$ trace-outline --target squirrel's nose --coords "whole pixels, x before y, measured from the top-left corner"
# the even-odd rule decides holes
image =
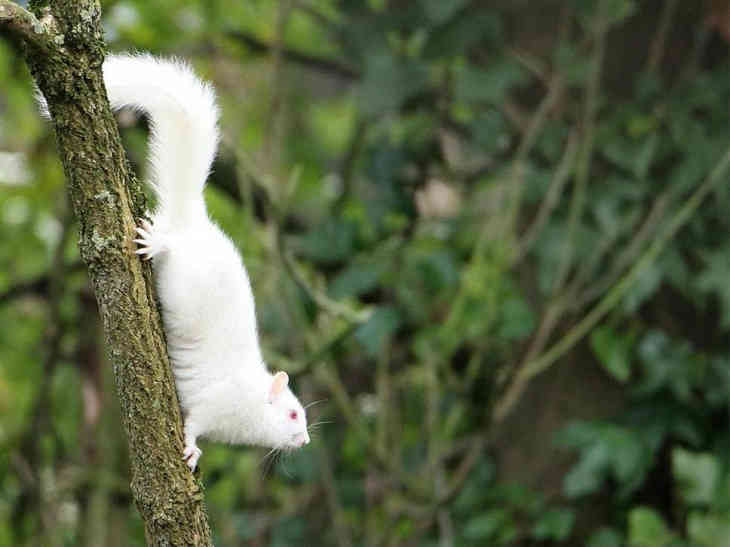
[[[304,445],[309,444],[310,440],[310,439],[309,435],[307,431],[305,431],[304,436]]]

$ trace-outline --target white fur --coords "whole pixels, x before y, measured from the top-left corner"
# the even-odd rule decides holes
[[[151,124],[151,183],[159,199],[152,223],[145,222],[138,228],[140,249],[136,252],[146,258],[152,258],[169,351],[185,421],[185,457],[193,470],[201,453],[196,444],[197,437],[232,443],[242,443],[277,448],[293,448],[309,442],[304,408],[285,384],[282,392],[272,398],[270,392],[274,376],[267,369],[259,348],[253,296],[247,274],[236,247],[207,216],[202,191],[215,154],[219,135],[217,126],[218,112],[213,89],[199,80],[185,63],[175,60],[165,60],[146,55],[112,55],[103,63],[104,79],[111,105],[115,109],[130,106],[148,113]]]

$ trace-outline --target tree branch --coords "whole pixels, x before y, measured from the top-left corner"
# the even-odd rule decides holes
[[[41,51],[46,51],[54,45],[63,44],[63,36],[55,31],[56,27],[54,19],[49,10],[44,10],[43,14],[39,19],[32,13],[16,3],[5,0],[0,0],[0,29],[6,29],[11,35],[25,43]]]
[[[86,265],[101,317],[109,359],[113,364],[123,423],[129,443],[132,493],[144,523],[147,543],[155,546],[212,545],[200,486],[182,460],[182,422],[151,278],[151,270],[136,257],[132,241],[136,218],[145,212],[144,193],[129,169],[116,123],[109,107],[101,70],[105,47],[102,37],[99,2],[95,0],[36,0],[30,3],[37,19],[39,12],[63,31],[62,39],[48,42],[47,49],[28,47],[26,59],[37,84],[47,101],[74,212],[79,221],[81,257]]]

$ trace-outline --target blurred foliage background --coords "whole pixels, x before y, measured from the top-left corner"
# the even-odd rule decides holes
[[[311,403],[309,422],[320,422],[313,444],[274,463],[256,449],[205,444],[201,470],[217,545],[623,546],[730,546],[730,155],[730,4],[727,0],[411,1],[391,0],[161,1],[102,1],[106,34],[111,51],[136,49],[184,57],[216,87],[222,108],[223,141],[207,193],[211,214],[240,247],[252,278],[265,353],[272,368],[288,370],[303,401]],[[6,39],[0,42],[0,545],[143,545],[143,529],[133,504],[110,364],[105,361],[95,306],[80,261],[51,130],[36,114],[32,84],[19,51]],[[125,111],[118,116],[131,163],[144,176],[146,122]]]

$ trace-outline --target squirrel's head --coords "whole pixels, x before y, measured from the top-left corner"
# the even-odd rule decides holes
[[[307,428],[307,421],[305,411],[301,404],[288,387],[288,374],[280,371],[273,376],[268,390],[264,411],[264,418],[267,423],[265,429],[270,438],[266,444],[273,447],[285,449],[299,448],[309,443],[310,439]]]

